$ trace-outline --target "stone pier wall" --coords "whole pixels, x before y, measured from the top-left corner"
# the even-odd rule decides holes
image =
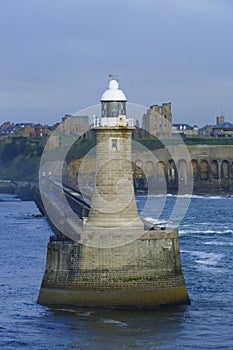
[[[61,304],[87,307],[133,308],[156,308],[162,305],[175,304],[190,304],[181,267],[178,234],[176,230],[170,232],[158,229],[154,231],[149,231],[142,237],[129,244],[114,248],[97,248],[85,246],[78,243],[55,241],[48,243],[47,262],[38,302],[42,304],[51,305]]]

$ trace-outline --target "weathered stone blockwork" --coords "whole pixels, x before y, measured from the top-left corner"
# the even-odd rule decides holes
[[[189,299],[184,280],[180,260],[178,234],[176,230],[170,232],[163,230],[155,230],[147,233],[142,237],[129,244],[114,248],[95,248],[82,245],[78,243],[71,243],[58,241],[50,242],[48,246],[46,269],[42,283],[38,302],[43,304],[52,305],[59,304],[94,307],[127,308],[156,308],[162,305],[173,304],[189,304]]]
[[[94,129],[96,133],[97,142],[96,161],[96,171],[95,186],[93,191],[90,212],[87,224],[93,225],[97,227],[106,228],[111,228],[124,226],[130,224],[131,226],[143,228],[143,225],[138,216],[138,212],[134,194],[132,168],[131,155],[131,135],[134,128],[125,126],[126,127],[98,127]]]

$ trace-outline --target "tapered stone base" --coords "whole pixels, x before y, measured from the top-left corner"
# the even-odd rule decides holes
[[[57,289],[51,289],[41,288],[39,299],[39,304],[54,305],[72,305],[80,307],[106,308],[121,309],[154,309],[163,306],[182,304],[190,304],[190,302],[186,287],[181,287],[165,290],[143,291],[108,291],[76,291]]]
[[[147,232],[144,236],[126,245],[113,248],[95,248],[82,245],[78,243],[72,243],[55,241],[48,244],[48,250],[46,268],[38,300],[39,304],[52,305],[72,305],[80,307],[91,307],[125,309],[151,309],[174,304],[189,304],[190,302],[183,275],[180,260],[178,236],[177,231],[156,230]]]

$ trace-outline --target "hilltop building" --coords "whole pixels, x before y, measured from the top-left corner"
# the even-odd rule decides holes
[[[198,132],[198,136],[206,138],[208,138],[212,136],[212,130],[214,125],[208,125],[208,124],[204,126],[200,128],[199,128]]]
[[[217,116],[216,119],[216,124],[214,125],[207,125],[199,129],[199,136],[208,137],[214,137],[223,138],[233,137],[233,124],[229,122],[225,122],[225,120],[224,116]]]
[[[73,134],[79,136],[86,132],[89,128],[89,117],[87,116],[77,116],[66,114],[62,119],[62,130],[64,134],[69,135]]]
[[[1,125],[0,130],[0,135],[4,136],[17,137],[24,137],[29,139],[36,138],[42,138],[51,134],[51,129],[48,125],[36,124],[30,122],[28,123],[14,123],[6,122]]]
[[[172,131],[173,135],[178,134],[182,136],[183,137],[194,137],[198,135],[198,128],[195,124],[193,127],[188,124],[184,123],[174,123],[176,124],[172,124]]]
[[[223,123],[215,125],[212,129],[211,136],[216,137],[233,137],[233,124],[229,122],[223,122]]]
[[[142,121],[142,127],[148,134],[148,136],[171,136],[172,132],[172,119],[171,106],[171,102],[167,103],[163,103],[161,106],[157,105],[152,105],[143,116]]]

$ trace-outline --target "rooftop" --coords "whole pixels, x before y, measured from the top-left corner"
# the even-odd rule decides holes
[[[229,122],[224,122],[224,123],[217,125],[213,126],[213,129],[233,129],[233,124]]]

